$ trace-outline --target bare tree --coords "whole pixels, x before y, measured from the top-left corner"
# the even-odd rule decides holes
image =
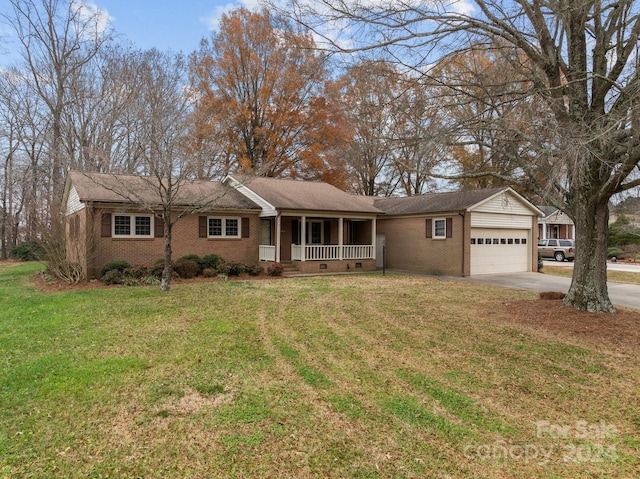
[[[51,169],[51,200],[49,206],[53,214],[58,210],[62,196],[64,172],[68,164],[69,152],[74,148],[68,144],[65,150],[65,141],[67,137],[64,126],[64,115],[69,106],[69,93],[74,90],[70,82],[92,61],[104,44],[110,40],[110,35],[106,27],[106,20],[102,11],[90,9],[85,3],[75,0],[9,0],[12,8],[12,13],[2,15],[5,21],[13,27],[19,44],[25,70],[29,75],[29,84],[42,99],[48,110],[51,122],[51,133],[49,153],[52,162]]]
[[[356,64],[347,69],[340,81],[345,114],[354,132],[353,140],[349,144],[345,155],[352,179],[352,189],[355,193],[371,196],[390,196],[394,192],[397,182],[393,167],[394,154],[393,133],[394,126],[393,111],[394,103],[402,93],[398,75],[393,66],[385,62],[368,61]]]
[[[18,136],[19,125],[17,124],[18,120],[14,114],[15,98],[13,94],[13,84],[5,73],[0,78],[0,150],[3,156],[1,181],[2,185],[2,191],[0,201],[0,259],[8,259],[8,248],[15,245],[16,237],[13,226],[14,222],[14,200],[17,189],[15,165],[15,156],[19,145]]]
[[[177,54],[165,54],[155,50],[140,52],[137,85],[138,97],[134,103],[138,109],[134,111],[140,127],[136,137],[137,147],[141,153],[139,167],[135,172],[139,176],[123,178],[116,175],[98,175],[86,173],[86,177],[101,187],[109,190],[128,202],[133,207],[151,212],[162,225],[164,234],[164,267],[160,289],[167,292],[170,288],[172,269],[172,234],[174,225],[185,216],[209,209],[221,201],[227,190],[221,187],[213,191],[210,182],[195,180],[205,167],[189,154],[187,137],[192,116],[194,101],[186,84],[186,68],[184,56]]]
[[[640,162],[640,101],[640,75],[638,67],[638,41],[640,33],[640,7],[637,0],[583,0],[561,1],[533,0],[475,0],[467,2],[427,1],[387,3],[324,0],[313,2],[292,0],[286,10],[299,21],[324,37],[329,48],[344,53],[359,51],[379,52],[417,73],[429,75],[429,67],[453,52],[460,53],[484,43],[491,54],[502,59],[528,81],[514,98],[503,98],[504,102],[518,102],[522,105],[536,105],[543,116],[531,113],[528,118],[538,135],[523,135],[517,124],[504,122],[499,130],[504,134],[505,145],[512,146],[508,136],[518,134],[520,147],[512,151],[504,150],[519,166],[516,177],[504,177],[510,181],[523,183],[569,215],[575,222],[577,239],[575,264],[572,283],[564,302],[582,310],[608,312],[615,311],[608,297],[606,274],[608,203],[613,195],[640,185],[640,180],[629,178]],[[350,36],[351,45],[327,34],[329,25]],[[457,92],[464,94],[464,85],[456,85]]]

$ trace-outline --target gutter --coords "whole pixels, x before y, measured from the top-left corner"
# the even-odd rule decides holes
[[[465,249],[466,243],[465,232],[465,228],[466,210],[465,210],[457,212],[462,219],[462,253],[461,258],[462,256],[461,271],[461,276],[465,278]]]

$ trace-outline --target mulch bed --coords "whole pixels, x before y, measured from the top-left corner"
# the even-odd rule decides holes
[[[90,289],[117,288],[127,288],[136,286],[108,285],[98,280],[84,281],[75,285],[67,283],[59,279],[35,273],[32,277],[37,289],[44,292],[51,292],[74,291]],[[271,276],[264,274],[253,276],[246,274],[230,277],[227,281],[238,281],[276,279],[282,279],[284,276]],[[188,279],[175,279],[171,281],[171,285],[199,283],[206,283],[220,281],[218,277],[209,278],[199,277]]]
[[[614,348],[637,349],[640,345],[640,311],[619,309],[616,314],[580,312],[563,304],[561,300],[523,300],[504,303],[502,307],[512,321],[534,328],[553,332],[563,336],[571,336],[585,339],[591,342],[603,343]]]

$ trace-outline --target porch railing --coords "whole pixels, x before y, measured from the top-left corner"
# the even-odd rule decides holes
[[[259,245],[259,261],[275,261],[276,257],[276,250],[275,246],[269,245]]]
[[[309,260],[341,260],[340,252],[342,247],[342,260],[370,259],[373,258],[373,245],[304,245],[292,245],[291,254],[292,260],[296,261]],[[303,255],[304,248],[304,257]]]

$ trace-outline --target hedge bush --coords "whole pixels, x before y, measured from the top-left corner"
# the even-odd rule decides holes
[[[181,258],[174,263],[172,267],[174,271],[178,274],[180,278],[187,279],[192,278],[198,275],[199,270],[199,266],[195,261],[188,259]]]
[[[276,262],[272,263],[267,269],[267,271],[268,275],[273,276],[278,276],[282,275],[284,270],[284,266],[280,263]]]
[[[224,265],[222,273],[223,273],[229,276],[238,276],[246,271],[246,265],[239,263],[228,263]]]
[[[257,276],[261,274],[264,270],[262,266],[255,264],[251,265],[247,265],[245,269],[246,273],[250,275],[251,276]]]
[[[45,248],[42,242],[34,241],[28,241],[30,242],[25,242],[15,247],[10,250],[10,258],[17,259],[24,261],[40,261],[45,259],[46,253]]]
[[[130,268],[130,264],[126,261],[122,260],[115,260],[106,264],[101,271],[100,277],[102,278],[104,276],[110,271],[115,270],[122,272],[126,269]]]
[[[198,267],[198,270],[197,275],[201,274],[203,269],[204,269],[203,263],[203,259],[197,255],[195,254],[189,254],[180,258],[179,260],[191,261],[195,262]]]
[[[124,276],[123,272],[117,269],[111,269],[101,276],[101,281],[108,285],[117,284],[123,284]]]
[[[203,270],[208,268],[211,269],[219,270],[219,267],[224,261],[219,255],[215,254],[209,254],[200,259],[200,264]]]

